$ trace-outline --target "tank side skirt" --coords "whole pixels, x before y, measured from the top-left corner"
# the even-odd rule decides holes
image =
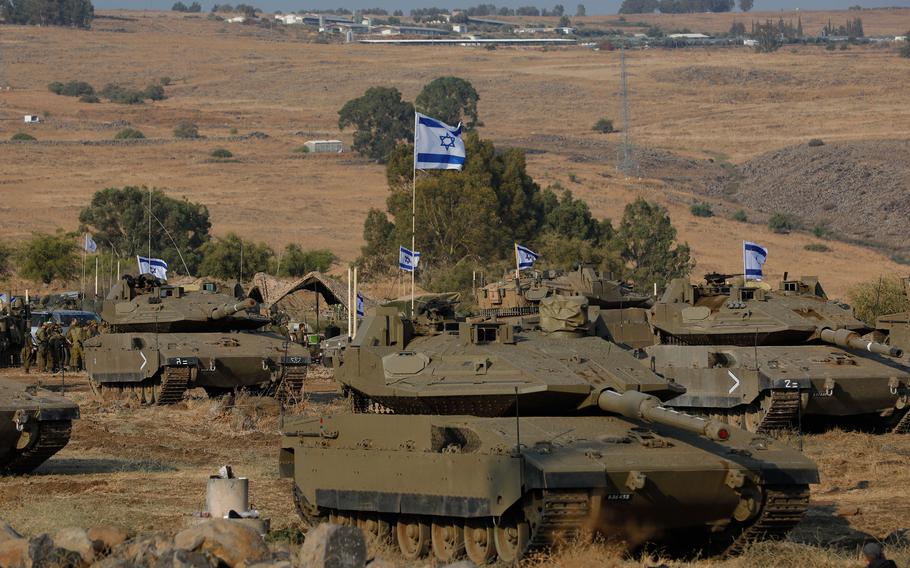
[[[73,423],[69,420],[59,420],[61,421],[39,422],[38,443],[20,452],[13,451],[5,457],[10,460],[6,463],[0,463],[0,471],[6,471],[16,474],[23,474],[31,472],[64,447],[68,443]]]

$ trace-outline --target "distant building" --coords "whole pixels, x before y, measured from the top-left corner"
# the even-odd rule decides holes
[[[462,34],[467,33],[467,25],[465,24],[452,24],[452,32]]]
[[[232,17],[225,20],[228,23],[243,23],[248,19],[244,16],[235,16],[237,17]]]
[[[698,33],[678,33],[674,34],[668,34],[667,37],[671,39],[710,39],[710,36],[704,34]]]
[[[743,45],[749,47],[754,47],[758,45],[758,40],[752,39],[744,39],[743,41]]]
[[[284,15],[276,15],[274,19],[281,21],[285,24],[290,25],[296,25],[303,24],[304,20],[303,16],[298,15],[294,14],[288,14]]]
[[[24,115],[24,123],[28,124],[39,123],[41,118],[37,115]]]
[[[451,31],[435,28],[415,27],[409,26],[399,26],[398,30],[401,34],[412,35],[421,35],[430,36],[449,35]]]
[[[375,34],[378,34],[386,36],[397,35],[400,33],[397,27],[385,25],[378,26],[373,26],[370,31]]]
[[[341,141],[337,140],[312,140],[304,143],[304,146],[309,153],[343,153],[343,145]]]

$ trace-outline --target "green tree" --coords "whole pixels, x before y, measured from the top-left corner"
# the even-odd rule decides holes
[[[367,274],[378,273],[393,265],[396,252],[399,245],[395,243],[395,226],[388,218],[387,213],[375,208],[370,208],[364,223],[363,238],[365,243],[361,250],[361,258],[359,263]],[[407,246],[410,247],[410,240],[407,240]]]
[[[187,12],[188,8],[187,7],[183,2],[178,0],[178,1],[173,4],[171,10],[177,12]]]
[[[625,207],[625,211],[616,235],[616,244],[621,258],[628,271],[627,276],[639,290],[648,291],[655,282],[660,290],[671,279],[688,275],[694,266],[688,244],[676,244],[676,231],[665,209],[659,205],[640,198]]]
[[[284,276],[298,277],[312,271],[326,272],[337,260],[336,255],[327,249],[303,250],[298,244],[290,244],[285,247],[280,260],[280,268],[279,275]]]
[[[49,284],[56,280],[64,282],[71,280],[76,276],[78,271],[77,238],[75,234],[59,231],[54,234],[37,233],[23,245],[19,252],[19,274],[24,278]]]
[[[112,249],[121,257],[129,257],[139,254],[146,254],[149,244],[149,219],[148,215],[149,189],[142,187],[129,186],[122,188],[108,188],[95,193],[89,205],[80,212],[79,219],[83,229],[91,232],[99,246]],[[209,239],[210,220],[208,210],[204,205],[166,196],[161,190],[151,190],[151,208],[153,215],[151,230],[151,246],[153,255],[167,261],[172,269],[177,268],[182,271],[181,254],[190,272],[195,272],[200,260],[199,248]]]
[[[575,15],[577,17],[585,17],[586,15],[586,8],[584,4],[578,4],[577,7]]]
[[[347,101],[339,112],[339,128],[343,130],[349,126],[355,127],[353,148],[362,154],[381,163],[385,161],[399,141],[413,138],[414,108],[412,104],[401,100],[401,94],[397,89],[389,87],[370,87],[363,96]]]
[[[558,25],[560,27],[569,27],[571,24],[570,18],[566,15],[562,15],[559,20]]]
[[[762,53],[770,53],[779,49],[782,44],[781,36],[778,26],[768,19],[764,24],[760,23],[756,24],[753,36],[757,41],[755,48],[756,51]]]
[[[438,77],[426,85],[416,99],[415,104],[417,111],[454,126],[459,122],[463,122],[466,130],[470,130],[479,125],[477,106],[480,97],[471,83],[464,79],[452,76]]]
[[[199,13],[202,11],[202,7],[200,3],[196,1],[194,1],[188,6],[187,11],[187,12],[192,13]]]
[[[144,134],[140,131],[136,129],[130,128],[124,128],[117,132],[114,138],[115,140],[136,139],[143,139],[145,138]]]
[[[94,16],[94,9],[90,0],[0,0],[0,18],[8,23],[30,25],[52,25],[88,28]]]
[[[752,9],[754,4],[754,0],[739,0],[739,7],[742,12],[748,12]]]
[[[241,269],[243,280],[247,279],[257,272],[263,272],[268,271],[274,252],[266,244],[243,240],[237,234],[230,232],[224,237],[217,237],[206,242],[200,249],[202,259],[199,266],[199,274],[226,280],[235,280],[241,278]]]
[[[658,8],[659,4],[658,0],[623,0],[619,10],[620,15],[621,14],[652,13]]]
[[[899,52],[901,56],[906,58],[910,58],[910,31],[907,31],[904,35],[904,40]]]
[[[910,309],[910,301],[906,295],[904,285],[900,278],[892,276],[884,276],[879,278],[861,283],[851,288],[848,292],[848,296],[856,316],[870,325],[874,325],[876,319],[883,315],[905,311]]]

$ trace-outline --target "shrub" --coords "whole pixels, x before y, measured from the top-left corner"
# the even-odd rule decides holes
[[[904,311],[910,308],[910,301],[904,291],[904,285],[899,277],[885,276],[876,279],[864,282],[855,286],[849,290],[848,297],[854,309],[855,316],[868,323],[873,324],[878,317],[887,314]]]
[[[168,76],[164,76],[160,78],[159,79],[159,84],[163,86],[169,86],[172,82],[172,78]]]
[[[606,133],[610,133],[614,132],[614,128],[613,121],[605,118],[601,118],[594,124],[593,129],[595,132]]]
[[[910,58],[910,30],[904,34],[905,39],[901,48],[900,49],[899,54],[903,57]]]
[[[145,89],[143,93],[144,97],[151,100],[156,101],[164,100],[166,98],[165,93],[163,86],[156,84],[151,84]]]
[[[844,51],[849,49],[849,46],[847,42],[842,42],[839,47],[840,51]]]
[[[121,104],[139,104],[143,102],[144,98],[144,92],[125,88],[117,84],[112,83],[107,85],[99,92],[102,96],[113,102]]]
[[[825,144],[823,140],[818,138],[809,139],[808,146],[813,147],[819,147],[824,145]]]
[[[690,210],[691,214],[697,217],[711,217],[715,215],[710,204],[705,202],[696,202],[690,206]]]
[[[15,134],[11,138],[11,140],[16,141],[35,141],[36,139],[35,137],[29,134],[20,132]]]
[[[235,127],[231,127],[233,128],[230,128],[229,133],[232,135],[234,135],[238,134],[238,129]]]
[[[200,137],[197,124],[187,121],[180,121],[175,127],[173,133],[176,138],[193,139]]]
[[[77,97],[88,95],[94,95],[95,91],[93,87],[89,83],[82,81],[70,81],[66,83],[58,82],[53,82],[48,85],[48,89],[52,92],[59,95]]]
[[[211,152],[211,156],[215,158],[221,159],[232,158],[233,156],[232,152],[224,148],[217,148]]]
[[[274,255],[273,250],[263,243],[242,240],[236,233],[229,233],[224,237],[217,237],[205,243],[200,249],[202,260],[197,271],[202,275],[207,275],[226,280],[233,280],[238,278],[242,269],[244,275],[248,277],[258,272],[263,272],[269,270],[270,261]],[[243,251],[243,265],[241,268],[241,247]]]
[[[811,243],[804,246],[804,250],[812,252],[829,252],[832,250],[827,245],[820,243]]]
[[[300,146],[293,149],[292,152],[297,153],[309,153],[309,148],[306,146]]]
[[[48,90],[53,93],[58,95],[62,94],[64,87],[64,83],[57,81],[48,84]]]
[[[814,225],[812,229],[812,233],[815,237],[820,238],[827,238],[830,234],[830,230],[826,223],[819,223]]]
[[[130,128],[125,128],[116,133],[114,140],[143,139],[145,138],[144,134],[140,131],[136,129]]]
[[[774,232],[783,234],[799,228],[800,224],[799,219],[790,214],[782,213],[774,213],[770,218],[768,224],[769,228]]]
[[[833,42],[830,41],[826,43],[826,45],[825,49],[829,51],[833,51],[837,48],[836,47]]]
[[[569,181],[575,183],[580,183],[580,181],[576,174],[572,173],[569,173],[568,176]]]
[[[281,257],[280,275],[286,276],[299,277],[311,271],[315,271],[326,272],[337,261],[337,257],[330,250],[326,249],[303,250],[299,245],[293,244],[288,244]]]
[[[743,209],[739,209],[732,216],[733,220],[740,222],[747,222],[748,218],[746,213]]]
[[[76,276],[78,267],[76,235],[59,232],[53,235],[49,234],[36,234],[24,244],[19,253],[19,274],[24,278],[49,284],[55,280],[69,281]]]
[[[87,103],[91,104],[100,103],[99,97],[95,95],[84,95],[79,98],[79,102]]]

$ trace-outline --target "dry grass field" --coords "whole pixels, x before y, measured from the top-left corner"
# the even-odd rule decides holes
[[[372,85],[394,85],[411,101],[427,81],[447,73],[468,78],[480,92],[481,134],[502,146],[530,147],[529,169],[542,186],[558,182],[589,201],[596,215],[618,218],[625,204],[640,195],[667,204],[682,239],[693,245],[697,273],[738,269],[741,239],[757,240],[771,248],[768,270],[773,278],[784,272],[820,275],[833,295],[842,295],[851,284],[883,274],[906,272],[881,252],[833,241],[829,253],[806,252],[803,246],[816,241],[810,234],[774,235],[748,210],[757,223],[743,224],[728,219],[737,204],[716,201],[717,217],[699,219],[688,214],[696,182],[761,154],[818,137],[830,141],[906,138],[910,130],[906,104],[910,60],[898,58],[893,48],[859,47],[833,52],[820,47],[787,48],[766,56],[744,48],[634,51],[629,54],[634,143],[641,149],[641,178],[626,179],[615,170],[619,134],[603,135],[590,131],[598,117],[620,118],[618,54],[581,48],[488,50],[444,47],[403,47],[305,43],[295,30],[266,30],[166,12],[103,12],[90,31],[0,25],[0,84],[12,87],[0,92],[0,141],[22,130],[37,136],[38,143],[0,144],[1,223],[4,242],[24,238],[34,230],[76,229],[78,211],[98,188],[131,184],[153,186],[209,205],[216,235],[234,231],[280,248],[289,242],[332,248],[345,262],[356,257],[361,243],[361,223],[369,207],[382,207],[387,193],[382,167],[350,154],[307,157],[291,151],[308,139],[352,136],[337,130],[337,109]],[[165,101],[140,105],[86,104],[48,92],[50,81],[86,80],[98,88],[109,82],[141,87],[165,75],[173,79]],[[910,28],[910,9],[862,11],[868,35]],[[727,26],[735,14],[674,16],[672,25],[691,28],[695,17],[707,28]],[[206,140],[174,140],[172,126],[184,119],[197,122]],[[126,122],[150,138],[144,143],[107,143]],[[210,151],[223,145],[238,158],[229,164],[211,160]],[[843,19],[854,13],[804,14],[804,23]],[[43,114],[43,124],[24,127],[22,114]],[[662,24],[671,16],[651,15]],[[268,138],[243,136],[263,132]]]
[[[32,475],[5,479],[0,484],[0,516],[23,533],[35,534],[68,526],[89,526],[99,523],[119,524],[140,531],[174,532],[193,523],[193,513],[204,508],[206,479],[224,464],[231,464],[237,474],[250,478],[251,501],[272,523],[273,529],[298,529],[289,480],[278,479],[277,468],[280,417],[277,405],[272,399],[239,397],[234,408],[198,395],[172,407],[145,407],[122,401],[103,404],[91,397],[83,374],[68,375],[66,394],[81,405],[82,417],[76,423],[70,444]],[[859,566],[857,550],[867,538],[884,539],[910,528],[910,507],[905,490],[910,482],[910,436],[875,435],[834,429],[804,437],[805,452],[819,463],[823,482],[814,487],[809,514],[786,542],[761,544],[737,559],[684,562],[652,556],[628,558],[620,548],[601,544],[580,544],[523,562],[527,567],[598,568],[653,566],[657,565],[738,568],[773,565],[785,567]],[[332,382],[314,383],[315,398],[288,411],[318,414],[347,411],[344,403],[325,393],[333,388]],[[901,566],[910,564],[910,547],[906,536],[890,549]],[[37,376],[4,369],[2,377],[31,383]],[[60,376],[40,376],[46,386],[59,390]],[[375,553],[400,562],[388,549]]]

